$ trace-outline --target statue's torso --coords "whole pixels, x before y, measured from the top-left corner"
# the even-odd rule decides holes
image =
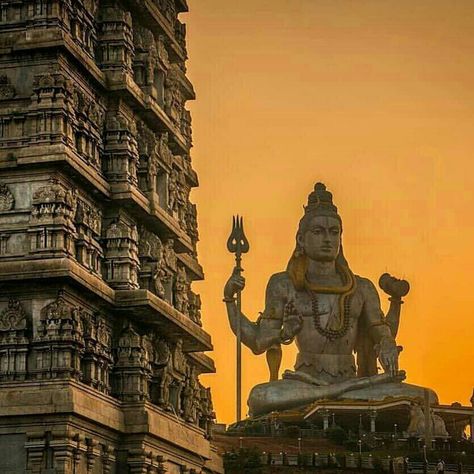
[[[316,320],[319,313],[319,325],[324,328],[331,325],[332,320],[340,316],[339,294],[317,294],[317,314],[316,313],[311,292],[296,290],[288,276],[283,272],[281,279],[280,291],[274,297],[283,299],[280,301],[293,301],[297,314],[301,315],[303,323],[301,330],[296,336],[295,340],[299,351],[295,365],[295,370],[307,373],[313,377],[332,383],[356,376],[356,367],[353,353],[356,346],[361,315],[363,311],[364,297],[364,291],[363,286],[357,285],[355,290],[351,296],[348,314],[349,323],[346,330],[341,331],[340,337],[329,338],[318,330]]]

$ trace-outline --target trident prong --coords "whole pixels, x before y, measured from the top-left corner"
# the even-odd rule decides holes
[[[235,254],[237,266],[238,270],[241,270],[240,266],[241,258],[241,254],[249,252],[249,243],[244,233],[243,220],[241,216],[233,216],[232,230],[227,242],[227,248],[230,252]]]
[[[238,216],[233,216],[231,233],[227,241],[227,248],[231,253],[235,254],[236,265],[235,269],[238,275],[240,276],[243,269],[241,266],[241,257],[243,253],[248,253],[250,246],[244,232],[243,223],[243,218]],[[236,335],[236,406],[236,414],[237,422],[241,420],[241,336],[241,291],[238,291],[236,297],[236,310],[237,314]]]

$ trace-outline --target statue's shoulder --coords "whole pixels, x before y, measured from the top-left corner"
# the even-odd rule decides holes
[[[376,291],[375,285],[374,284],[369,278],[363,277],[359,275],[354,275],[355,277],[358,290],[364,293],[366,293]]]
[[[289,276],[287,272],[284,271],[273,274],[270,278],[268,282],[268,288],[275,292],[282,293],[286,293],[291,285],[291,281]]]

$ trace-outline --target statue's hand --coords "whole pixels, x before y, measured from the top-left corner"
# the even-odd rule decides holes
[[[395,377],[399,373],[398,365],[398,361],[399,349],[396,344],[395,340],[391,337],[385,336],[380,341],[377,347],[378,355],[379,360],[385,372],[390,374]]]
[[[284,343],[288,343],[292,341],[294,337],[298,334],[302,327],[303,321],[301,315],[297,313],[296,308],[293,301],[289,301],[284,308],[283,322],[280,334],[281,341]]]
[[[240,275],[240,271],[235,267],[232,274],[225,285],[224,290],[224,297],[229,299],[234,297],[237,292],[242,291],[245,287],[245,278]]]

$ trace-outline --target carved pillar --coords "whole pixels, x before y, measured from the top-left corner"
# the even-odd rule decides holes
[[[29,324],[28,317],[19,301],[10,298],[7,306],[0,314],[0,380],[25,380],[27,373],[27,359],[29,340],[26,336],[27,327]]]
[[[369,414],[370,420],[370,429],[371,433],[375,433],[376,431],[376,425],[377,411],[375,410],[371,410]]]
[[[25,447],[27,459],[26,463],[27,467],[26,474],[40,474],[44,465],[43,460],[44,460],[46,444],[45,442],[44,433],[27,433],[27,442],[25,443]]]
[[[35,254],[41,254],[44,256],[56,256],[61,255],[73,256],[75,253],[74,245],[76,236],[76,229],[73,220],[76,208],[76,191],[70,189],[64,184],[57,179],[52,178],[49,184],[38,189],[33,195],[32,204],[33,204],[28,231],[30,238],[30,253]]]
[[[138,181],[137,172],[139,164],[139,156],[136,138],[138,132],[134,120],[129,120],[117,111],[111,111],[108,117],[105,137],[105,148],[103,164],[103,169],[109,182],[114,183],[130,184],[134,186],[138,186]]]
[[[112,368],[113,362],[111,347],[112,343],[112,331],[103,316],[99,314],[91,314],[85,313],[83,318],[84,330],[84,339],[85,347],[82,362],[83,382],[106,394],[110,393],[110,373]]]
[[[139,286],[138,281],[139,261],[138,254],[138,233],[135,225],[131,225],[119,220],[110,224],[105,231],[105,277],[110,286],[116,289],[138,289]]]
[[[329,421],[330,415],[329,410],[325,409],[321,411],[321,415],[323,418],[323,430],[326,431],[329,427]]]
[[[114,454],[114,450],[112,446],[106,445],[102,445],[102,449],[101,458],[103,469],[103,474],[110,474],[111,471],[116,459]]]
[[[41,312],[41,318],[38,325],[37,334],[32,343],[34,368],[30,372],[35,379],[46,379],[69,378],[81,379],[81,359],[84,349],[81,309],[71,306],[60,294],[57,299],[43,308]]]
[[[101,263],[104,256],[102,248],[99,241],[101,236],[102,213],[99,209],[80,199],[79,198],[75,218],[75,223],[77,231],[76,247],[76,260],[95,274],[101,275]]]
[[[116,350],[116,362],[114,370],[114,394],[123,401],[135,401],[144,400],[149,398],[149,382],[151,378],[151,364],[152,356],[146,336],[140,336],[130,324],[128,327],[123,330],[119,338]]]
[[[131,76],[133,72],[132,68],[134,56],[134,51],[132,25],[132,16],[130,12],[124,10],[115,2],[109,2],[110,4],[102,5],[99,16],[98,59],[101,69],[105,71],[108,79],[112,83],[127,82],[126,76]]]

